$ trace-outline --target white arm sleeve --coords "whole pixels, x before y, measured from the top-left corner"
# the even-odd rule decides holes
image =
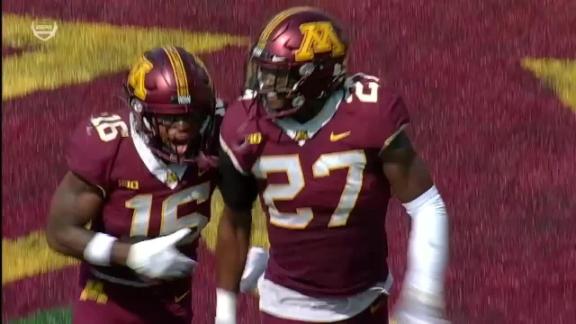
[[[448,222],[447,215],[444,203],[436,187],[432,186],[430,189],[415,199],[403,205],[412,219],[411,231],[409,240],[407,269],[405,283],[423,293],[436,294],[442,294],[444,286],[444,277],[448,259]]]

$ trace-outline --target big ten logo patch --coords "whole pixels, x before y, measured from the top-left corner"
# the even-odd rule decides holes
[[[245,140],[248,144],[257,145],[255,144],[260,144],[262,141],[262,134],[259,132],[255,132],[257,133],[253,133],[246,135]]]
[[[137,180],[119,180],[118,182],[118,186],[122,188],[124,188],[132,190],[138,190],[139,188],[139,181]]]

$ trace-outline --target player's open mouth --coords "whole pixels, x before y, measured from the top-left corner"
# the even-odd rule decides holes
[[[185,154],[188,148],[188,144],[181,144],[179,145],[175,145],[175,149],[178,154]]]
[[[172,152],[173,150],[176,154],[181,155],[185,154],[188,149],[188,142],[180,141],[176,142],[171,140],[170,145],[172,148]]]

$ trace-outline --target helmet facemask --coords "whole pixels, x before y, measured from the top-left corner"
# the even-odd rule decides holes
[[[253,55],[249,63],[248,77],[253,78],[250,83],[257,94],[256,99],[263,103],[269,118],[279,118],[291,115],[297,112],[312,101],[325,99],[334,90],[343,84],[345,77],[345,72],[343,60],[327,60],[319,59],[302,63],[289,63],[281,64],[257,58]]]
[[[162,113],[156,112],[154,108],[134,98],[131,103],[136,118],[136,131],[141,135],[145,142],[154,154],[167,162],[180,164],[196,162],[204,143],[203,142],[212,127],[213,116],[204,113],[205,109],[194,109],[189,106],[184,105],[170,109],[170,113],[166,113],[167,109],[163,109]],[[172,127],[192,128],[188,138],[184,140],[170,139],[169,132]]]

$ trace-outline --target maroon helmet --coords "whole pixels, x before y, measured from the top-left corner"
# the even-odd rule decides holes
[[[257,100],[261,100],[267,97],[280,95],[285,98],[283,106],[271,109],[267,107],[267,113],[272,117],[281,117],[289,115],[300,109],[308,100],[325,98],[333,91],[341,86],[345,79],[345,62],[347,54],[348,43],[341,26],[335,19],[319,9],[308,7],[296,7],[284,11],[276,15],[265,27],[261,33],[258,41],[251,50],[247,73],[246,88],[253,90],[257,93]]]
[[[213,123],[215,110],[216,100],[210,76],[201,60],[185,50],[178,47],[168,46],[149,50],[138,60],[130,70],[125,88],[136,120],[136,131],[143,136],[147,144],[156,155],[169,162],[184,163],[196,162],[198,158],[203,156],[203,149],[214,131]],[[163,124],[167,125],[183,119],[200,131],[193,135],[188,142],[175,144],[167,141],[160,136],[159,125]]]

